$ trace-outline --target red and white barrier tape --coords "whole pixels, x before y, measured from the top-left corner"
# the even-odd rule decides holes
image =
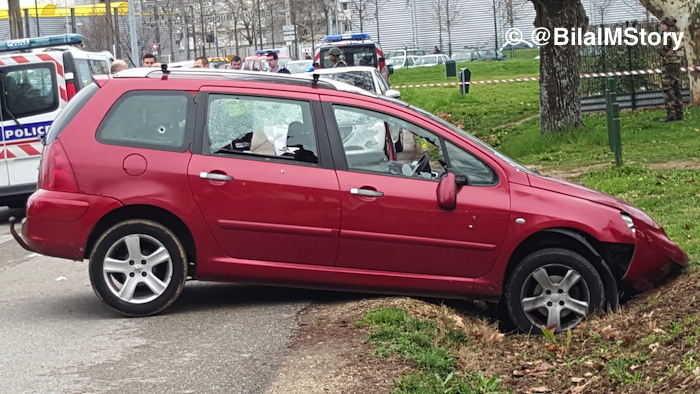
[[[470,84],[486,84],[510,82],[539,81],[539,77],[531,77],[529,78],[517,78],[513,79],[491,80],[463,82],[439,83],[394,86],[391,88],[405,88],[424,87],[447,86],[454,86]],[[630,76],[639,75],[658,74],[662,73],[662,69],[650,69],[646,70],[640,70],[613,72],[580,74],[580,78],[590,78],[616,76]],[[700,72],[700,66],[689,66],[687,67],[682,67],[680,71],[696,71]]]

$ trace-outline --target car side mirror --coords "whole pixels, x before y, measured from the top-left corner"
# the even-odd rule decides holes
[[[393,65],[387,65],[388,73],[389,75],[393,75],[394,71],[394,69]]]
[[[317,62],[315,62],[311,65],[316,69],[320,68],[320,64]]]
[[[387,89],[384,94],[385,96],[398,99],[401,95],[400,91],[392,89]]]
[[[448,171],[443,179],[438,184],[436,192],[438,205],[443,209],[449,211],[455,209],[457,204],[457,194],[460,187],[464,185],[469,185],[469,181],[467,176],[462,174],[455,174],[454,172]]]

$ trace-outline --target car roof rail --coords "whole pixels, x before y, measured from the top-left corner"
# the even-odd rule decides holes
[[[128,78],[154,78],[167,79],[190,78],[221,80],[236,80],[249,82],[272,83],[301,86],[306,86],[322,88],[334,90],[339,90],[334,84],[328,81],[321,80],[316,83],[309,76],[270,73],[255,71],[220,69],[168,68],[166,63],[159,68],[147,68],[143,67],[124,70],[114,76],[115,79]]]

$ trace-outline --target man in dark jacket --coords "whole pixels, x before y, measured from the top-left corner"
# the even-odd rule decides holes
[[[662,45],[658,49],[658,53],[662,58],[662,86],[663,94],[666,104],[667,117],[659,120],[662,122],[679,121],[683,120],[683,101],[680,83],[680,64],[684,56],[684,49],[681,45],[678,49],[674,50],[673,40],[664,40]],[[669,15],[661,19],[661,26],[663,31],[668,33],[679,34],[676,25],[676,20]]]
[[[328,54],[328,58],[331,63],[331,68],[342,67],[347,67],[347,65],[341,58],[341,53],[340,49],[336,47],[333,47],[329,49]]]

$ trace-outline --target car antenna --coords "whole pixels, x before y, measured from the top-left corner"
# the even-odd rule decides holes
[[[320,77],[320,75],[318,74],[313,74],[313,78],[312,87],[317,87],[318,81]]]
[[[167,81],[168,75],[172,72],[168,70],[168,66],[166,62],[165,64],[161,64],[161,70],[163,74],[162,79]]]

